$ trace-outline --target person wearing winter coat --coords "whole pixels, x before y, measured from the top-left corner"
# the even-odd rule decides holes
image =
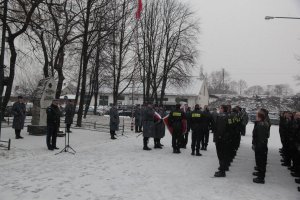
[[[247,113],[245,109],[242,109],[241,112],[241,135],[244,136],[246,135],[246,127],[249,121],[248,113]]]
[[[143,122],[143,150],[144,150],[148,151],[152,149],[148,147],[149,138],[154,138],[155,136],[155,116],[154,118],[155,112],[153,108],[153,106],[151,103],[147,103],[149,104],[144,108],[143,113],[143,118],[142,116]]]
[[[23,139],[23,137],[21,135],[21,131],[24,127],[24,124],[26,116],[26,107],[24,103],[23,97],[21,96],[19,96],[18,99],[18,101],[13,104],[12,111],[12,115],[14,116],[12,128],[15,129],[15,133],[16,139]]]
[[[136,106],[134,114],[135,122],[135,132],[138,133],[142,132],[142,108],[141,110],[140,106]]]
[[[75,114],[75,110],[73,104],[73,103],[70,99],[69,101],[68,99],[67,104],[65,108],[65,117],[66,131],[69,133],[73,132],[69,130],[71,129],[70,128],[73,123],[73,119]]]
[[[195,156],[195,149],[196,151],[196,156],[202,156],[202,154],[200,154],[200,143],[204,133],[203,131],[204,119],[203,113],[201,112],[200,107],[197,103],[195,106],[194,112],[193,110],[191,113],[191,118],[190,120],[192,132],[192,140],[191,147],[192,151],[191,155]]]
[[[162,119],[155,119],[155,125],[154,142],[154,148],[157,149],[162,149],[163,145],[161,144],[161,140],[165,135],[165,125]],[[157,106],[156,105],[155,110],[163,119],[166,115],[166,113],[163,107],[164,106]]]
[[[255,156],[256,165],[255,170],[257,171],[252,174],[257,177],[253,179],[254,184],[255,183],[264,184],[265,182],[265,177],[267,160],[268,148],[269,129],[269,125],[266,121],[266,117],[265,113],[260,110],[260,111],[257,112],[256,119],[253,131],[252,148],[254,150],[255,154]]]
[[[116,106],[114,104],[110,110],[110,125],[109,123],[110,127],[110,132],[111,138],[112,140],[117,139],[115,136],[116,135],[116,131],[120,130],[119,129],[119,125],[120,121],[119,118],[119,114]]]
[[[173,153],[177,153],[177,154],[181,153],[180,150],[180,139],[183,133],[182,134],[183,124],[183,120],[186,120],[186,117],[184,112],[180,109],[181,105],[179,104],[177,104],[175,110],[172,111],[169,115],[169,123],[173,130],[172,137],[172,141]]]
[[[47,108],[46,112],[47,114],[47,130],[46,143],[49,151],[50,150],[59,149],[56,145],[57,135],[59,128],[60,124],[60,120],[61,112],[58,105],[60,105],[59,104],[58,100],[53,100],[51,105]]]

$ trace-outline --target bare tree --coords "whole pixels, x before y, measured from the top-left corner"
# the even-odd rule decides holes
[[[242,95],[243,91],[247,88],[247,82],[244,80],[240,80],[237,82],[239,94]]]

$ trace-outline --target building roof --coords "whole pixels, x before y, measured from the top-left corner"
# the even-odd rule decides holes
[[[173,85],[169,84],[166,89],[166,95],[173,96],[198,96],[200,93],[204,81],[197,77],[192,77],[190,81],[180,86],[176,85]],[[134,88],[134,94],[143,94],[143,87],[142,83],[137,83]],[[108,94],[112,93],[112,87],[105,86],[105,87],[100,88],[99,93]],[[132,85],[131,85],[122,93],[125,94],[131,94],[132,92]]]

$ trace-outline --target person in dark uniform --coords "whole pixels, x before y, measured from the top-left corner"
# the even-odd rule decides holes
[[[300,112],[297,112],[295,115],[295,131],[295,146],[296,150],[295,157],[294,172],[298,174],[299,176],[300,172]],[[299,177],[294,181],[299,184],[300,184],[300,178]],[[298,191],[300,192],[300,187],[298,187]]]
[[[219,161],[219,166],[218,170],[215,174],[214,176],[217,177],[225,177],[226,175],[225,171],[227,171],[229,163],[228,162],[228,154],[227,143],[229,138],[228,127],[228,107],[225,105],[221,105],[219,110],[219,114],[217,115],[216,120],[214,126],[214,140],[216,147],[217,154]]]
[[[18,96],[18,101],[13,104],[12,109],[12,115],[14,116],[12,128],[15,129],[15,133],[16,139],[23,139],[23,137],[21,135],[21,131],[24,127],[24,124],[26,116],[26,107],[24,103],[23,97],[22,96]]]
[[[116,131],[120,130],[119,129],[119,125],[120,121],[119,118],[119,114],[116,106],[114,105],[113,104],[112,109],[111,107],[109,114],[110,112],[110,131],[111,139],[113,140],[118,139],[114,136],[116,135]]]
[[[203,111],[202,113],[203,121],[203,125],[202,127],[203,131],[202,131],[203,133],[201,141],[202,142],[201,149],[202,150],[207,151],[207,147],[209,142],[209,131],[212,125],[212,116],[208,108],[208,106],[205,106]]]
[[[154,149],[162,149],[163,145],[160,142],[160,141],[164,136],[165,138],[165,133],[166,129],[165,125],[162,119],[158,120],[159,119],[154,119],[155,124],[154,141]],[[157,106],[156,105],[155,110],[163,119],[166,115],[165,111],[163,107],[164,106]]]
[[[252,147],[255,153],[255,157],[256,165],[255,169],[258,171],[253,173],[253,175],[258,177],[253,179],[254,184],[255,183],[264,184],[265,182],[265,177],[267,160],[268,148],[269,129],[269,125],[270,124],[266,123],[266,117],[265,113],[260,110],[257,112],[255,124],[254,126],[253,133]]]
[[[248,113],[247,113],[245,109],[241,109],[240,111],[241,115],[241,135],[244,136],[246,135],[246,127],[249,121]]]
[[[73,105],[74,105],[72,101],[71,100],[67,100],[67,104],[65,108],[65,117],[66,131],[69,133],[73,132],[70,130],[71,126],[73,123],[73,119],[75,114],[75,110]]]
[[[195,155],[195,149],[196,151],[196,156],[202,156],[202,154],[200,154],[200,145],[201,139],[203,136],[203,116],[201,111],[200,110],[200,106],[197,104],[196,103],[194,111],[191,112],[191,118],[190,120],[192,132],[192,140],[191,147],[192,151],[191,155]]]
[[[191,129],[191,107],[188,107],[185,113],[185,114],[187,121],[187,131],[186,133],[182,135],[182,140],[184,141],[180,142],[183,144],[181,144],[181,148],[187,149],[186,148],[186,147],[188,143],[189,133]]]
[[[46,111],[47,115],[47,130],[46,143],[49,150],[59,149],[56,145],[56,143],[57,135],[60,124],[60,118],[61,114],[60,110],[58,106],[59,103],[58,100],[53,100],[51,105],[48,107]]]
[[[143,150],[144,150],[148,151],[152,149],[148,147],[149,138],[153,138],[155,133],[155,129],[154,116],[155,112],[151,103],[148,103],[147,107],[143,110]]]
[[[138,133],[142,132],[142,110],[139,105],[137,106],[136,106],[134,114],[135,122],[135,132]]]
[[[186,119],[184,112],[180,109],[180,104],[177,104],[174,111],[171,112],[169,116],[169,122],[173,130],[172,137],[172,141],[173,153],[181,153],[180,150],[180,137],[182,134],[182,124],[184,119]]]

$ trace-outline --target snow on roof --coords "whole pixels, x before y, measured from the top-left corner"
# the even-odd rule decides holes
[[[183,86],[171,85],[169,84],[166,89],[166,95],[183,96],[198,96],[200,92],[204,81],[197,77],[193,77],[188,83],[181,85]],[[143,94],[143,87],[142,83],[136,83],[134,87],[134,94]],[[100,95],[101,93],[105,94],[109,94],[112,93],[112,87],[105,86],[100,88]],[[122,93],[125,94],[131,94],[132,92],[132,85],[131,85]],[[123,89],[121,87],[121,89],[119,91]]]
[[[67,95],[61,96],[60,95],[60,99],[64,99],[66,97],[70,100],[75,100],[76,96],[77,95],[68,94]]]
[[[181,87],[173,85],[168,86],[166,90],[166,95],[184,96],[198,96],[201,90],[202,86],[204,82],[204,80],[199,79],[201,78],[193,77],[188,83],[181,86]]]

